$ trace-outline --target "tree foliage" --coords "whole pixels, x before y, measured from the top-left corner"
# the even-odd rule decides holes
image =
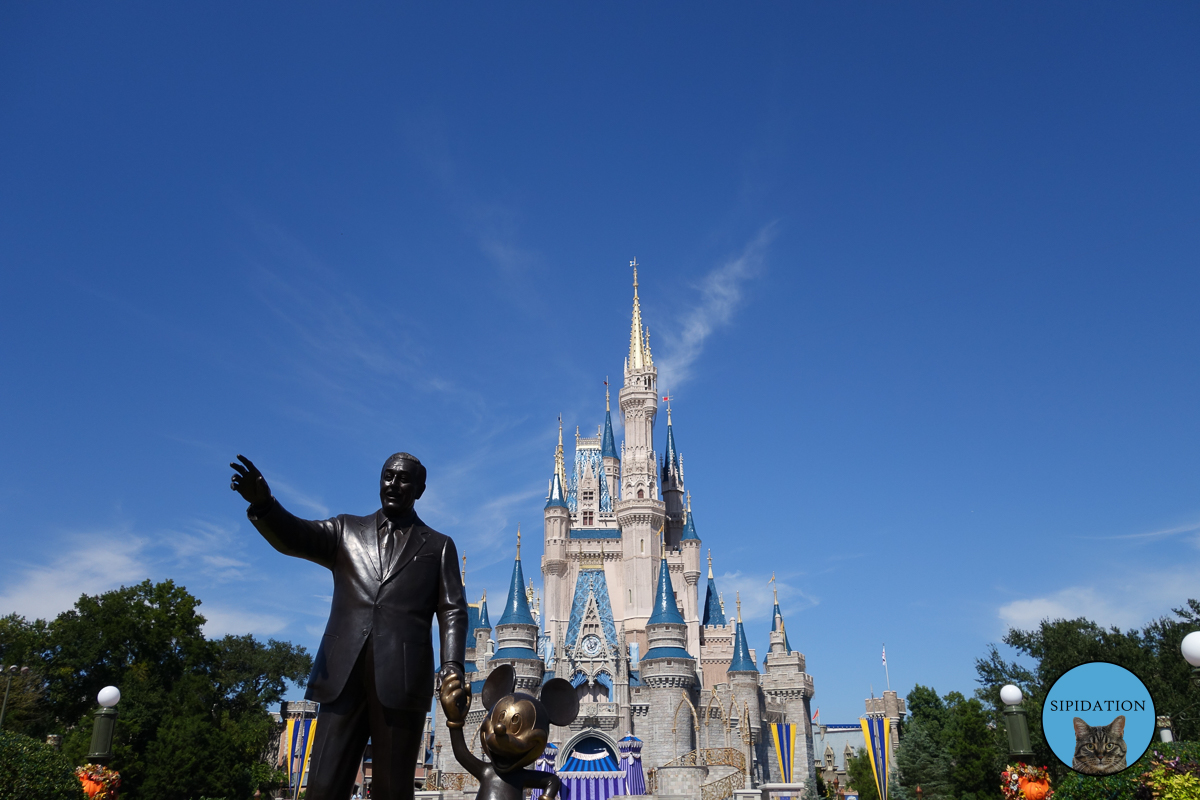
[[[273,640],[262,643],[250,636],[228,636],[214,641],[204,638],[198,600],[172,581],[146,582],[96,596],[82,596],[73,608],[48,623],[11,615],[0,620],[0,662],[28,664],[35,673],[24,693],[22,712],[13,717],[13,728],[41,737],[50,732],[64,734],[64,754],[73,763],[82,763],[89,748],[96,694],[105,685],[117,685],[122,694],[114,739],[114,766],[122,772],[122,798],[193,798],[202,796],[247,797],[276,778],[261,762],[274,726],[266,709],[282,699],[288,681],[303,685],[312,662],[304,648]]]
[[[879,800],[879,796],[874,773],[869,754],[864,748],[859,748],[853,757],[849,758],[846,763],[847,776],[850,786],[858,792],[860,800]]]
[[[906,698],[910,717],[904,724],[896,759],[903,796],[916,798],[916,788],[920,785],[922,800],[989,800],[998,796],[998,777],[1003,755],[987,709],[979,700],[954,691],[940,697],[934,689],[917,684]]]
[[[0,800],[28,800],[33,797],[42,800],[85,800],[82,787],[67,759],[50,747],[30,737],[7,731],[0,731]]]

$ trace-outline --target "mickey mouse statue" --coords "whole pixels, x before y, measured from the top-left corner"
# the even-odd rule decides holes
[[[462,729],[471,703],[471,690],[456,673],[449,674],[442,682],[439,697],[446,720],[456,761],[481,782],[477,800],[522,800],[524,787],[543,789],[545,800],[555,800],[562,782],[554,773],[524,769],[541,755],[547,742],[550,724],[566,727],[578,716],[579,704],[575,689],[569,682],[560,678],[551,679],[542,686],[538,697],[515,692],[515,673],[511,665],[499,665],[491,673],[482,689],[482,702],[488,712],[480,728],[481,748],[490,761],[479,760],[467,747]]]

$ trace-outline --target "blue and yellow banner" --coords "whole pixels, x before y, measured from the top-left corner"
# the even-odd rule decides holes
[[[887,800],[888,779],[890,767],[890,719],[872,717],[859,719],[870,758],[880,800]]]
[[[288,788],[294,789],[303,787],[315,737],[316,719],[288,719],[284,735],[284,762],[289,781]]]
[[[793,783],[792,778],[796,740],[799,726],[791,724],[772,723],[769,728],[780,768],[781,779],[783,783]]]

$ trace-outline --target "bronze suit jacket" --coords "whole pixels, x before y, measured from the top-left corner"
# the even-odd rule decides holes
[[[307,559],[332,570],[334,581],[332,608],[308,683],[305,697],[325,704],[338,698],[368,637],[372,637],[378,698],[385,707],[426,711],[433,695],[435,671],[431,641],[432,617],[437,614],[441,641],[441,662],[464,664],[468,618],[455,545],[450,538],[429,528],[413,513],[413,527],[402,549],[393,555],[390,567],[380,564],[376,527],[383,517],[382,510],[365,517],[342,515],[323,521],[299,520],[274,500],[264,512],[252,507],[247,513],[254,526],[272,546],[283,554]]]

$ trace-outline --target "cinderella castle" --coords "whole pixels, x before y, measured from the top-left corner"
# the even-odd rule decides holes
[[[635,261],[631,329],[618,402],[625,437],[619,446],[613,434],[611,399],[606,390],[606,411],[595,437],[576,436],[572,465],[568,472],[561,422],[545,507],[541,597],[525,576],[518,537],[511,584],[493,628],[486,595],[471,605],[467,671],[475,695],[467,724],[468,738],[478,754],[476,730],[485,713],[478,695],[489,672],[501,663],[515,668],[518,690],[532,693],[551,676],[567,679],[575,686],[581,702],[579,718],[568,728],[554,728],[539,768],[556,770],[571,793],[598,800],[623,794],[702,795],[719,799],[764,783],[801,782],[813,786],[812,677],[805,672],[805,656],[791,646],[776,594],[769,644],[762,662],[747,640],[739,609],[727,611],[713,576],[711,550],[705,559],[684,476],[684,461],[677,447],[669,404],[664,435],[656,449],[655,424],[660,412],[660,395],[647,327],[642,322]],[[450,756],[445,723],[435,710],[434,741],[448,746],[435,759],[438,789],[473,793],[474,781]],[[781,748],[793,752],[789,774],[781,770],[778,741],[781,729],[791,737]]]

